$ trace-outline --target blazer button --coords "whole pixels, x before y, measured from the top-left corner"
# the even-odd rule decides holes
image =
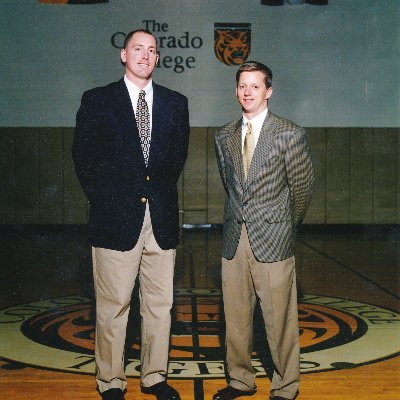
[[[139,200],[143,203],[146,203],[147,201],[148,200],[144,197],[143,197]]]
[[[150,181],[150,176],[146,176],[146,181]]]

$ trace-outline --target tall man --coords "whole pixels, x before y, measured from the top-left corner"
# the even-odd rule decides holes
[[[173,300],[173,277],[176,247],[178,243],[178,210],[177,181],[185,163],[188,149],[189,123],[187,97],[152,82],[152,73],[158,61],[156,37],[147,30],[136,30],[127,34],[121,54],[121,60],[125,66],[125,76],[117,82],[85,92],[77,115],[75,136],[72,150],[77,175],[90,204],[89,229],[91,239],[96,300],[96,343],[95,347],[97,388],[104,400],[123,400],[127,381],[124,372],[124,348],[131,295],[137,275],[140,283],[141,344],[141,392],[155,395],[158,400],[179,400],[179,394],[166,383],[171,316],[170,311]]]
[[[297,396],[299,383],[299,364],[300,360],[295,269],[293,247],[295,226],[301,222],[310,203],[314,182],[313,169],[304,129],[291,122],[275,115],[268,110],[268,100],[272,94],[272,71],[260,62],[251,61],[243,64],[236,74],[236,94],[243,111],[242,117],[229,123],[216,133],[215,141],[220,175],[227,194],[225,207],[222,252],[222,283],[226,328],[226,353],[229,378],[229,385],[215,394],[213,400],[229,400],[242,396],[250,396],[256,392],[255,373],[251,364],[254,306],[259,299],[269,345],[275,367],[272,380],[270,398],[276,400],[293,399]]]

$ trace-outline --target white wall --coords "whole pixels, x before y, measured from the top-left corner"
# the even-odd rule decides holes
[[[0,47],[1,51],[0,72],[0,126],[7,127],[32,126],[73,126],[83,90],[119,79],[123,74],[123,68],[119,61],[119,50],[110,44],[113,33],[146,27],[143,20],[155,20],[158,24],[168,24],[167,32],[154,32],[156,36],[174,36],[178,38],[188,32],[190,37],[201,37],[202,47],[195,49],[161,49],[161,57],[172,56],[193,57],[192,68],[180,73],[164,67],[157,69],[154,75],[155,81],[189,96],[192,126],[220,126],[239,115],[240,111],[234,93],[236,68],[223,65],[214,54],[214,22],[251,23],[251,53],[248,59],[256,59],[268,65],[274,73],[274,93],[270,103],[271,110],[307,127],[400,127],[400,92],[399,87],[400,65],[400,38],[399,34],[400,0],[329,0],[329,6],[294,6],[270,7],[261,5],[260,0],[112,0],[107,4],[78,6],[46,5],[38,4],[37,0],[0,0]]]

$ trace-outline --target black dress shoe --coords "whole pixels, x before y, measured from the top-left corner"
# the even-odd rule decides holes
[[[101,396],[103,400],[125,400],[124,395],[122,390],[118,388],[112,388],[100,393]]]
[[[141,389],[142,393],[155,395],[157,399],[158,400],[180,400],[180,396],[178,392],[164,381],[163,381],[149,387],[145,387],[141,386]]]
[[[239,397],[246,396],[251,396],[255,394],[257,390],[248,390],[244,391],[240,390],[228,385],[228,386],[220,390],[213,396],[213,400],[231,400]]]

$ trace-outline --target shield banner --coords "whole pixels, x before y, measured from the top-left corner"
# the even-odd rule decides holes
[[[251,43],[251,23],[214,23],[214,49],[217,59],[228,66],[234,66],[241,65],[248,57],[250,53]]]

